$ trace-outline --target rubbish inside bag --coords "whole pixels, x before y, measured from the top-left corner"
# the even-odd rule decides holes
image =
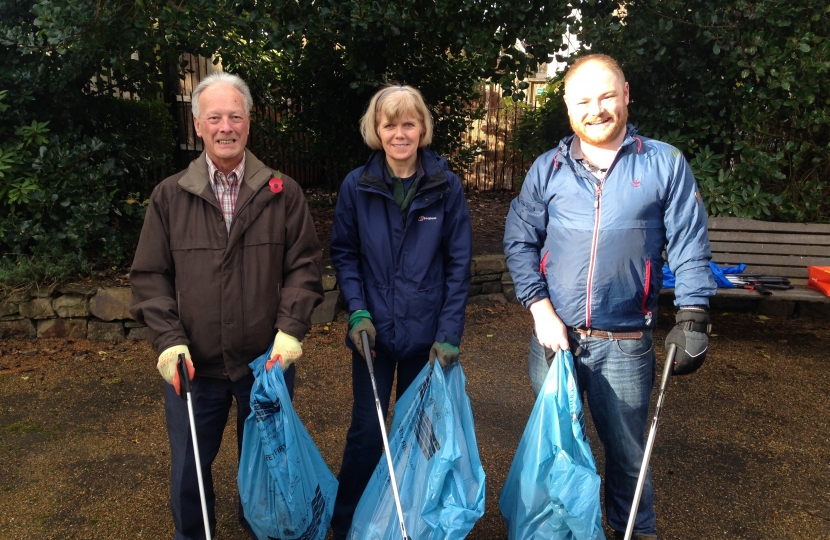
[[[470,401],[466,393],[466,380],[460,362],[442,369],[437,361],[434,366],[426,365],[396,404],[389,440],[407,533],[414,540],[460,540],[466,537],[478,519],[483,515],[485,506],[485,475],[479,456]],[[348,536],[348,540],[401,540],[401,532],[390,484],[390,476],[386,459],[382,456],[358,504]]]
[[[338,484],[294,409],[281,370],[277,367],[266,372],[265,365],[270,355],[270,350],[249,364],[254,373],[255,380],[251,393],[251,413],[245,421],[242,449],[237,480],[245,518],[260,540],[324,540],[329,526]]]
[[[571,352],[560,349],[555,356],[530,416],[500,496],[499,508],[507,523],[509,540],[604,540],[600,501],[600,480],[585,431],[585,422]]]

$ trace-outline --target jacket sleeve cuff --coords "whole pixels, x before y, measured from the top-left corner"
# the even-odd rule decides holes
[[[448,334],[443,331],[439,330],[436,335],[434,341],[437,342],[445,342],[458,347],[460,346],[461,338],[457,336],[455,336]]]
[[[276,327],[276,331],[281,331],[295,338],[301,342],[310,329],[310,326],[298,320],[288,317],[278,317]]]
[[[532,296],[528,298],[521,300],[522,304],[525,308],[530,308],[531,305],[539,301],[550,298],[549,294],[545,291],[539,291]]]
[[[153,347],[158,355],[159,354],[171,347],[178,345],[190,346],[190,341],[182,332],[176,331],[170,331],[157,336],[153,342]]]

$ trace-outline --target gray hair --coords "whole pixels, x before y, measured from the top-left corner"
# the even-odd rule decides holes
[[[199,99],[202,92],[214,84],[222,83],[229,84],[241,93],[243,97],[245,112],[246,115],[250,114],[253,104],[252,96],[249,87],[239,76],[225,72],[218,72],[212,74],[201,80],[201,81],[193,92],[191,98],[191,103],[192,113],[195,118],[199,118],[200,112],[199,103]]]

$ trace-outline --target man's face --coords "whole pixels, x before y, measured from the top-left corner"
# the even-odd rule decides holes
[[[229,172],[238,165],[243,156],[250,127],[250,116],[245,113],[244,100],[242,94],[231,85],[219,82],[203,91],[199,98],[200,112],[199,118],[194,118],[195,131],[203,140],[207,154],[217,167],[225,173]]]
[[[581,141],[600,148],[616,150],[624,139],[628,115],[627,106],[629,102],[629,85],[612,71],[599,62],[591,61],[581,66],[568,81],[565,91],[565,99],[572,128]]]

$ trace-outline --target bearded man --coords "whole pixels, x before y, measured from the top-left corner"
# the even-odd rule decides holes
[[[618,63],[608,55],[594,54],[577,59],[565,77],[565,100],[574,135],[564,138],[557,147],[538,158],[530,169],[519,196],[512,203],[506,222],[504,249],[518,299],[532,312],[535,326],[530,345],[529,368],[533,390],[538,395],[549,367],[548,360],[559,348],[573,351],[580,392],[584,393],[605,452],[605,516],[617,539],[624,537],[644,453],[649,401],[655,378],[656,365],[652,335],[661,285],[664,247],[669,265],[676,276],[677,325],[666,339],[677,346],[674,374],[692,373],[702,365],[707,350],[708,300],[717,290],[708,264],[711,258],[705,210],[691,169],[678,148],[638,135],[634,127],[628,124],[629,86]],[[656,540],[653,486],[648,474],[634,524],[634,538]]]

